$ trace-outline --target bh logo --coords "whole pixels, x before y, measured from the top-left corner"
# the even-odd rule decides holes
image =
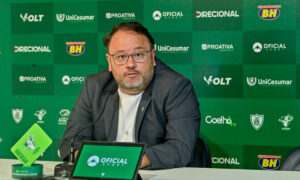
[[[260,158],[259,163],[259,164],[261,168],[270,170],[271,169],[277,169],[280,165],[280,160],[278,160],[282,157],[281,156],[277,156],[263,155],[259,155],[258,158]]]
[[[67,53],[73,56],[77,56],[82,55],[85,51],[85,42],[66,42],[67,48]]]
[[[270,5],[266,6],[258,6],[259,10],[260,9],[258,14],[260,15],[258,16],[264,20],[273,20],[277,19],[280,15],[279,7],[280,9],[281,7],[281,5]]]
[[[91,156],[88,160],[87,162],[88,166],[93,167],[95,167],[99,162],[99,157],[95,155],[93,156]]]

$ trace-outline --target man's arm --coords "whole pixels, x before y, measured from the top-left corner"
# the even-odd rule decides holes
[[[201,115],[200,117],[199,106],[196,96],[194,92],[193,87],[189,80],[183,78],[176,81],[171,87],[169,91],[167,99],[165,105],[165,116],[167,120],[166,129],[165,140],[166,140],[163,144],[159,144],[154,146],[148,146],[145,152],[151,163],[151,166],[147,169],[155,169],[170,168],[187,166],[191,162],[193,155],[194,146],[199,135],[200,121]]]

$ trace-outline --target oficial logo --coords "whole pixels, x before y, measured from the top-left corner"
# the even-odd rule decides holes
[[[100,163],[102,163],[103,166],[118,166],[122,165],[123,166],[128,164],[127,159],[128,158],[118,158],[108,157],[104,157],[100,159],[98,156],[94,155],[90,157],[89,158],[87,161],[87,165],[90,167],[94,167],[98,165]]]
[[[14,52],[17,53],[51,53],[50,47],[48,46],[14,46]]]
[[[47,112],[45,109],[41,109],[41,110],[36,111],[34,115],[35,115],[38,119],[37,123],[41,124],[45,122],[43,120],[44,116],[48,113]]]
[[[199,18],[236,18],[240,17],[237,10],[225,10],[219,11],[213,10],[215,11],[196,11],[196,16],[194,17]]]
[[[75,22],[81,22],[79,21],[85,22],[83,21],[87,22],[91,22],[94,21],[95,16],[89,15],[81,15],[73,14],[71,15],[62,13],[60,14],[56,14],[56,20],[61,23],[62,22],[66,21]]]
[[[85,42],[66,42],[67,47],[66,51],[67,49],[67,53],[73,56],[77,56],[82,55],[85,51],[85,46],[83,46],[87,43]]]
[[[155,44],[154,47],[156,51],[163,53],[187,53],[189,52],[189,48],[191,47],[187,46],[175,46],[163,45],[159,45]]]
[[[233,79],[230,77],[225,77],[219,78],[221,77],[217,77],[209,76],[207,79],[207,76],[203,76],[205,77],[202,79],[204,79],[208,86],[212,84],[211,83],[214,85],[227,86],[231,83],[229,82]]]
[[[46,83],[47,81],[46,77],[44,76],[19,76],[19,81],[22,83],[26,82],[39,83]]]
[[[261,5],[257,7],[260,9],[258,13],[259,17],[264,20],[273,20],[277,19],[280,15],[280,11],[279,8],[281,8],[281,5],[271,5],[263,6]]]
[[[270,87],[291,87],[291,86],[293,82],[293,80],[275,80],[268,78],[264,79],[255,77],[247,77],[247,84],[252,87],[257,86],[255,85],[261,86],[268,87],[272,86]]]
[[[69,85],[71,83],[78,84],[82,84],[84,81],[85,77],[81,76],[74,76],[70,77],[69,75],[64,75],[62,78],[62,83],[65,85]]]
[[[23,109],[12,109],[12,116],[14,120],[17,124],[20,123],[21,119],[22,121],[23,115]]]
[[[42,22],[44,15],[42,14],[30,14],[26,13],[24,14],[20,14],[20,18],[21,18],[23,22]]]
[[[110,12],[106,13],[106,19],[121,19],[126,20],[135,19],[136,17],[135,13],[133,12],[117,13],[108,13]]]
[[[264,115],[254,114],[255,115],[251,114],[250,116],[250,120],[251,124],[255,130],[259,130],[262,126],[264,122]]]
[[[286,44],[284,43],[265,43],[263,44],[259,42],[255,42],[252,47],[254,52],[257,53],[259,53],[263,51],[263,50],[267,51],[271,51],[273,52],[278,51],[282,51],[287,49]]]
[[[66,109],[61,109],[61,111],[59,113],[60,116],[58,120],[58,125],[66,125],[69,118],[71,114],[70,110]]]
[[[234,49],[234,48],[233,44],[201,44],[201,47],[203,51],[210,51],[208,50],[215,51],[226,52],[233,51]]]
[[[238,159],[239,158],[233,157],[212,157],[211,159],[213,164],[223,164],[236,165],[240,165],[240,163]]]
[[[282,126],[282,130],[289,131],[290,129],[289,125],[292,120],[293,122],[293,118],[294,119],[292,115],[289,114],[285,116],[281,116],[281,117],[278,121],[282,123],[283,127]]]
[[[275,169],[279,168],[280,164],[280,162],[281,156],[265,155],[258,155],[259,160],[259,164],[261,168],[271,170],[271,169]]]
[[[160,12],[162,11],[155,10],[152,15],[153,19],[156,21],[158,21],[162,19],[162,18],[165,19],[178,19],[183,17],[184,16],[182,11],[166,11]]]
[[[237,126],[236,125],[236,122],[235,124],[230,116],[229,115],[227,119],[225,116],[217,117],[213,117],[210,115],[209,115],[205,117],[205,122],[208,124],[212,124],[227,125],[233,127]]]

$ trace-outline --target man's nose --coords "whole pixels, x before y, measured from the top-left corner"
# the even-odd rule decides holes
[[[135,60],[134,61],[133,56],[129,56],[126,64],[127,67],[132,68],[137,66]]]

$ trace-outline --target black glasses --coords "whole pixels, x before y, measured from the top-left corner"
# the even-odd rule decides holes
[[[127,63],[129,56],[131,56],[136,63],[142,63],[146,61],[148,56],[147,56],[149,52],[151,52],[152,49],[148,50],[140,50],[131,54],[125,54],[121,53],[115,54],[109,54],[113,59],[115,63],[115,64],[119,65],[123,65]]]

